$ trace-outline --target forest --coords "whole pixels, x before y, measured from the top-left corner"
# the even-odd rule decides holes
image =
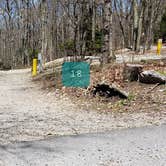
[[[166,40],[166,0],[0,0],[0,63],[6,68],[14,68],[22,66],[30,66],[32,62],[32,58],[36,57],[39,52],[42,54],[44,63],[62,57],[73,57],[100,56],[104,64],[114,59],[115,50],[126,48],[130,49],[135,52],[140,52],[141,48],[144,51],[149,50],[154,43],[156,43],[159,38]]]
[[[0,0],[0,166],[107,166],[166,166],[166,0]]]

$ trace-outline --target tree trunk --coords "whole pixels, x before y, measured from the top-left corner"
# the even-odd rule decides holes
[[[142,31],[142,26],[144,14],[146,6],[146,0],[143,0],[141,5],[141,9],[138,22],[138,30],[137,34],[136,47],[136,51],[139,52],[140,50],[140,46]]]
[[[94,44],[95,40],[95,34],[96,28],[95,30],[96,26],[96,7],[95,0],[93,0],[92,7],[92,40]]]
[[[138,7],[137,0],[133,0],[133,26],[134,24],[133,31],[133,51],[136,51],[137,35],[138,31]]]
[[[148,11],[149,17],[149,25],[147,29],[147,37],[146,41],[147,49],[148,51],[150,49],[153,42],[153,24],[154,10],[154,4],[151,0],[149,6],[149,13]]]
[[[104,41],[102,50],[103,56],[103,62],[104,64],[109,62],[109,59],[113,58],[112,42],[112,0],[105,0],[104,3],[104,31],[103,29],[104,37]]]
[[[47,47],[46,34],[46,0],[42,0],[42,2],[41,6],[42,4],[41,8],[42,20],[41,18],[42,23],[42,27],[41,25],[42,31],[42,38],[41,36],[42,41],[40,42],[42,42],[42,46],[41,51],[43,59],[43,63],[45,64],[46,60],[46,51]]]

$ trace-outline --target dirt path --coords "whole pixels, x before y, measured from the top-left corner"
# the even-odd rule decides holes
[[[123,128],[139,126],[143,126],[153,124],[158,124],[166,122],[165,114],[158,113],[157,112],[155,116],[151,116],[145,113],[124,113],[118,114],[114,113],[104,114],[100,114],[95,111],[81,110],[75,106],[69,98],[53,93],[48,93],[45,91],[41,91],[40,87],[31,82],[31,79],[29,70],[17,70],[13,71],[4,72],[0,71],[0,144],[4,144],[11,143],[17,141],[25,141],[41,139],[48,137],[50,135],[66,135],[83,133],[96,132],[106,131],[117,128]]]

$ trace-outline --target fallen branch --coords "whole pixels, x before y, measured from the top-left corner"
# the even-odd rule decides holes
[[[148,91],[146,92],[149,93],[153,91],[153,90],[157,88],[160,84],[161,83],[158,83],[154,86]]]

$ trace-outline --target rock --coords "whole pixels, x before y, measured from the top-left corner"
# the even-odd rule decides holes
[[[166,82],[166,76],[163,75],[157,72],[152,70],[147,70],[149,71],[145,71],[141,73],[140,72],[139,78],[139,82],[149,84],[157,84],[157,83],[161,84],[165,84]]]
[[[126,93],[118,88],[114,85],[113,84],[110,88],[110,86],[106,84],[97,84],[94,88],[93,92],[92,90],[94,96],[98,94],[99,96],[104,97],[108,97],[106,98],[117,96],[120,98],[125,99],[129,98],[128,97],[127,93]]]

